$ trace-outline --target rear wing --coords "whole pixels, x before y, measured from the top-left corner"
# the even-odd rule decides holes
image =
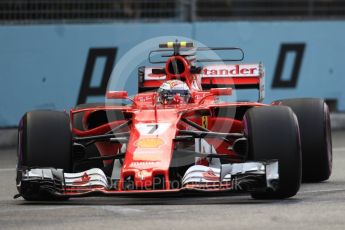
[[[265,73],[262,63],[258,64],[221,64],[209,65],[202,67],[196,76],[204,91],[213,88],[233,88],[234,90],[241,89],[257,89],[259,93],[258,96],[258,101],[261,102],[264,98],[265,94],[264,89],[265,78]],[[154,71],[164,69],[164,67],[145,67],[143,66],[138,68],[138,89],[139,93],[154,90],[160,87],[167,79],[166,73]]]
[[[153,73],[155,69],[164,69],[164,66],[160,67],[148,67],[142,66],[138,68],[138,93],[146,92],[158,89],[166,80],[167,78],[166,73]]]
[[[203,90],[207,90],[213,88],[228,88],[230,87],[234,89],[257,89],[259,93],[258,98],[259,102],[263,100],[265,95],[264,88],[265,78],[265,73],[262,63],[258,64],[236,64],[234,65],[230,64],[208,65],[203,67],[200,74],[201,84]]]

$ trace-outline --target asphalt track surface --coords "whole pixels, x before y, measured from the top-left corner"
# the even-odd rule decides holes
[[[334,158],[333,173],[329,181],[316,184],[303,184],[300,191],[295,197],[290,199],[269,201],[251,199],[248,195],[214,197],[126,198],[112,197],[76,198],[66,202],[50,203],[44,202],[38,203],[26,202],[20,198],[15,201],[12,197],[16,194],[15,183],[15,149],[0,149],[0,229],[65,229],[125,229],[208,229],[280,229],[345,229],[345,132],[333,132],[333,150]]]

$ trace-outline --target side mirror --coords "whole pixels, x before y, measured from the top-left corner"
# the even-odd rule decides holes
[[[128,92],[126,91],[108,91],[106,94],[107,99],[127,99],[128,97]]]
[[[210,93],[216,96],[228,95],[228,96],[232,95],[232,88],[211,88],[210,91]]]

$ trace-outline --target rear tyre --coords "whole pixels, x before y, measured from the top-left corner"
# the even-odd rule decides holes
[[[300,143],[297,119],[290,108],[283,106],[275,107],[255,107],[248,110],[244,117],[244,130],[245,134],[248,139],[249,148],[248,151],[249,160],[257,161],[278,160],[279,174],[279,187],[276,191],[254,192],[251,193],[252,197],[256,199],[282,199],[292,197],[298,192],[301,182],[301,156]]]
[[[322,99],[304,98],[306,99],[292,99],[282,100],[275,102],[290,107],[296,115],[298,120],[300,130],[302,153],[302,180],[305,182],[320,182],[326,180],[330,177],[332,170],[332,143],[329,110],[327,104]]]
[[[49,167],[62,169],[66,172],[70,172],[72,169],[72,137],[70,127],[70,123],[68,115],[63,112],[51,111],[33,111],[25,114],[21,120],[19,125],[18,136],[18,162],[17,185],[21,179],[21,170],[28,167]],[[26,189],[18,192],[27,200],[61,200],[61,198],[57,198],[47,193],[43,193],[38,187],[24,188]]]

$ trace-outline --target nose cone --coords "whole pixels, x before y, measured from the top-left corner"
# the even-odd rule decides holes
[[[162,188],[169,189],[169,173],[170,163],[174,147],[174,140],[177,130],[177,123],[179,119],[178,111],[173,109],[161,109],[156,112],[153,110],[143,110],[134,115],[134,125],[131,131],[131,135],[128,143],[125,160],[122,169],[120,182],[126,183],[129,181],[134,184],[134,189],[153,189]]]
[[[124,187],[126,190],[130,189],[141,190],[164,189],[168,189],[170,188],[169,179],[169,170],[165,168],[151,167],[147,167],[146,169],[140,168],[142,169],[127,169],[123,175],[124,177]]]
[[[134,184],[136,188],[147,189],[151,189],[153,186],[153,175],[152,170],[139,170],[135,173],[134,180]]]

